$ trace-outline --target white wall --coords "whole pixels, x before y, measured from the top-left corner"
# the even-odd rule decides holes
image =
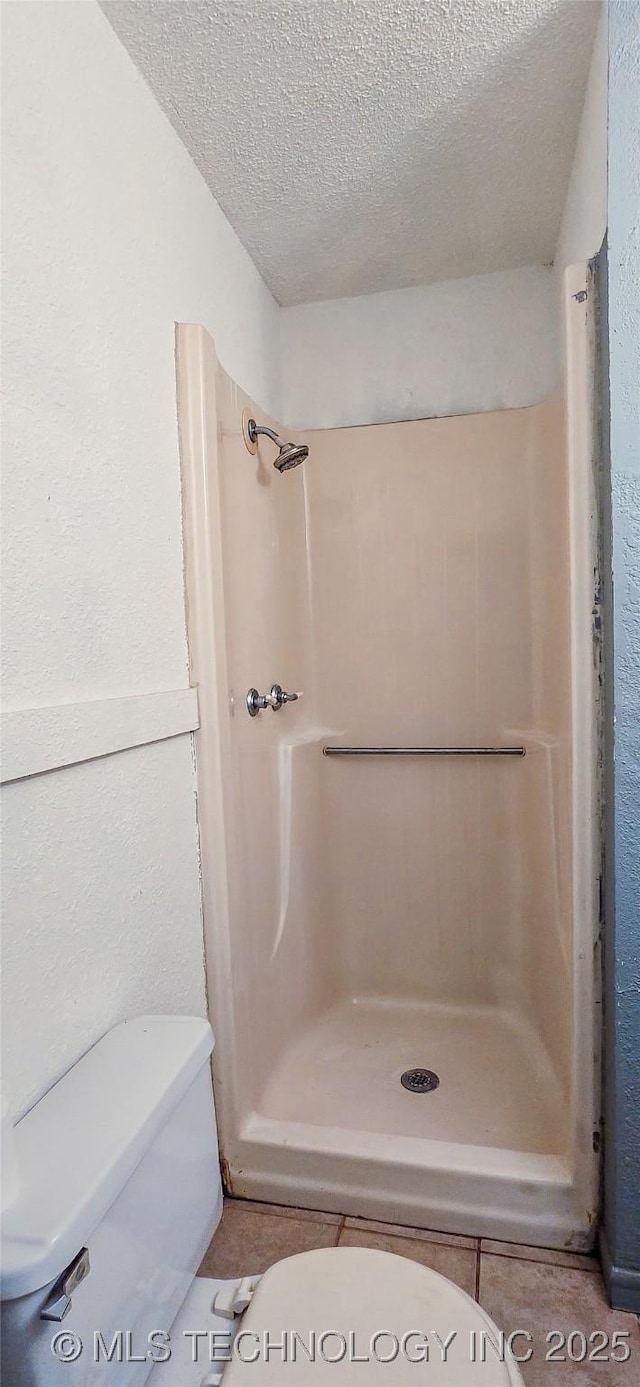
[[[558,239],[554,264],[557,270],[562,271],[568,266],[590,258],[597,253],[604,237],[607,223],[607,80],[608,46],[607,38],[608,16],[607,5],[603,4],[596,35],[576,147]]]
[[[212,331],[224,368],[278,418],[280,412],[278,308],[97,4],[37,2],[3,6],[5,55],[4,174],[4,365],[8,410],[5,426],[5,501],[10,519],[4,563],[8,590],[23,592],[4,612],[5,699],[12,704],[174,687],[186,677],[173,334],[175,320],[202,321]]]
[[[544,399],[558,384],[561,368],[559,333],[552,272],[544,266],[438,283],[429,286],[295,306],[282,311],[284,418],[294,428],[322,428],[459,414],[529,405]]]
[[[280,416],[279,309],[97,5],[52,2],[3,5],[4,89],[4,347],[3,582],[4,701],[12,709],[181,688],[188,683],[183,597],[180,493],[174,377],[174,320],[200,320],[212,331],[224,367],[272,414]],[[146,1010],[204,1013],[205,1003],[193,766],[189,736],[184,736],[10,785],[5,790],[3,938],[5,1055],[3,1087],[19,1111],[25,1108],[113,1022]]]

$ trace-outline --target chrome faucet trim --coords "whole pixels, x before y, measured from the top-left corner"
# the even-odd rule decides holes
[[[254,688],[250,688],[246,697],[247,709],[251,717],[255,717],[257,713],[269,707],[274,711],[278,711],[284,704],[298,700],[301,694],[284,691],[280,685],[276,683],[272,687],[269,694],[262,695]]]

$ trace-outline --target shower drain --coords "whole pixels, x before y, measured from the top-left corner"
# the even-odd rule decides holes
[[[428,1069],[420,1068],[412,1068],[402,1073],[401,1078],[401,1083],[403,1087],[411,1092],[418,1093],[423,1093],[435,1090],[439,1085],[440,1081],[438,1076],[435,1072]]]

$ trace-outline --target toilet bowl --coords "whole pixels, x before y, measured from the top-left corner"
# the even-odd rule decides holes
[[[2,1375],[14,1387],[66,1387],[74,1378],[86,1387],[113,1382],[118,1387],[142,1387],[152,1372],[154,1387],[264,1387],[274,1384],[409,1384],[427,1371],[431,1387],[515,1387],[523,1382],[510,1348],[483,1310],[448,1279],[401,1256],[362,1248],[321,1249],[280,1260],[265,1273],[222,1282],[194,1276],[221,1215],[222,1197],[209,1059],[214,1041],[208,1024],[196,1018],[146,1017],[115,1027],[67,1073],[15,1128],[20,1190],[2,1220]]]

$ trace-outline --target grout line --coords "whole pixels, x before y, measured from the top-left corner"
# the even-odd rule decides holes
[[[476,1255],[475,1276],[475,1288],[474,1297],[477,1303],[479,1303],[480,1289],[481,1250],[480,1239],[478,1243]]]
[[[273,1203],[269,1201],[261,1201],[246,1199],[242,1197],[226,1195],[224,1201],[224,1207],[237,1206],[244,1207],[245,1212],[258,1216],[269,1217],[298,1219],[299,1221],[316,1222],[324,1226],[343,1227],[345,1215],[335,1215],[330,1212]]]
[[[442,1230],[417,1228],[407,1225],[399,1225],[381,1220],[370,1220],[349,1215],[344,1217],[344,1223],[355,1231],[377,1233],[403,1240],[426,1242],[433,1244],[475,1251],[481,1241],[476,1236],[465,1234],[450,1234]]]
[[[530,1262],[536,1265],[544,1265],[566,1270],[576,1270],[591,1274],[601,1270],[599,1259],[593,1254],[568,1253],[564,1254],[560,1251],[560,1258],[564,1255],[571,1259],[578,1259],[583,1265],[578,1266],[574,1260],[555,1260],[552,1255],[549,1259],[545,1256],[546,1252],[553,1253],[554,1249],[534,1249],[537,1255],[533,1256],[523,1254],[530,1251],[530,1245],[515,1246],[513,1250],[504,1250],[495,1246],[484,1250],[485,1255]]]

